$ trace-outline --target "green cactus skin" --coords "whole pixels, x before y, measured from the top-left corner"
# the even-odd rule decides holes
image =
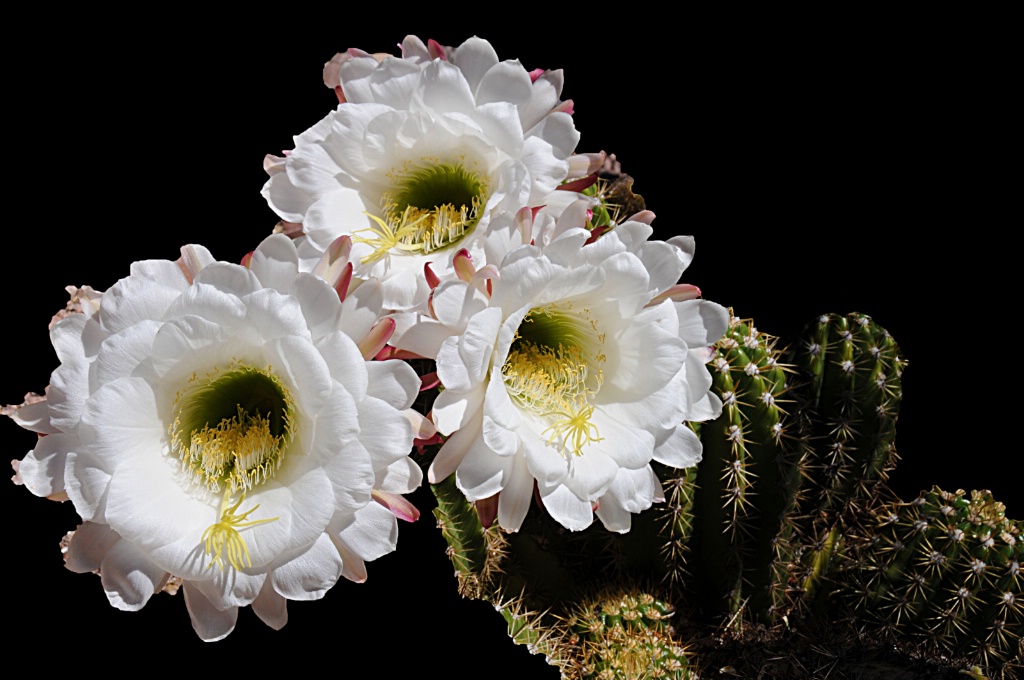
[[[695,672],[691,671],[685,647],[681,644],[669,622],[674,613],[673,607],[640,590],[633,593],[623,592],[595,597],[583,603],[570,618],[567,625],[578,661],[581,677],[599,680],[635,680],[659,678],[687,680],[696,678]]]
[[[661,546],[659,553],[664,566],[662,578],[662,583],[676,601],[681,600],[690,577],[687,561],[691,554],[689,545],[694,522],[693,509],[696,488],[697,466],[681,470],[655,462],[653,468],[657,476],[661,480],[665,496],[665,503],[657,507],[654,513],[646,513],[637,519],[646,519],[646,515],[657,514],[657,529]]]
[[[875,531],[856,552],[860,560],[845,575],[857,584],[853,601],[854,613],[865,631],[873,631],[892,641],[922,645],[938,654],[969,659],[996,677],[1014,677],[1021,669],[1021,643],[1024,632],[1024,540],[1022,523],[1006,519],[1004,505],[995,501],[988,491],[974,491],[969,496],[962,490],[947,492],[935,487],[909,503],[884,504],[874,512]]]
[[[501,551],[490,544],[500,535],[495,530],[490,542],[475,508],[457,487],[454,473],[440,483],[430,486],[438,503],[433,513],[448,545],[447,553],[456,569],[455,574],[459,583],[459,593],[465,597],[479,598],[484,596],[484,591],[501,557]]]
[[[800,409],[809,430],[802,434],[809,449],[807,482],[801,490],[802,506],[833,518],[841,515],[864,499],[871,498],[878,483],[884,482],[897,460],[894,444],[897,415],[902,394],[901,376],[906,363],[899,355],[899,348],[889,333],[864,314],[852,313],[847,315],[825,314],[805,329],[803,341],[785,358],[808,382],[798,390],[802,398]]]
[[[847,315],[825,314],[806,327],[801,341],[786,354],[785,360],[798,373],[793,394],[797,402],[801,481],[798,499],[800,514],[795,520],[800,565],[793,570],[803,595],[796,600],[800,611],[827,608],[828,577],[842,562],[847,534],[855,533],[867,507],[883,500],[894,500],[885,483],[898,458],[894,443],[899,405],[902,397],[901,376],[906,363],[899,355],[899,347],[887,331],[864,314],[852,313]]]
[[[710,364],[714,391],[723,402],[723,414],[715,421],[703,424],[699,430],[705,456],[698,468],[694,513],[696,517],[691,544],[691,595],[705,616],[718,619],[736,614],[742,606],[755,619],[768,623],[789,611],[789,573],[786,565],[793,559],[789,539],[792,530],[785,525],[792,510],[799,476],[793,447],[786,442],[786,413],[779,407],[788,386],[774,337],[758,332],[750,322],[733,317],[725,337],[716,344],[716,355]]]

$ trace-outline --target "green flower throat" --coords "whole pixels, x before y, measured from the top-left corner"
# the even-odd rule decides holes
[[[294,406],[289,392],[272,372],[243,365],[237,365],[228,370],[201,377],[193,375],[186,389],[176,397],[176,416],[171,427],[172,449],[182,463],[183,470],[193,483],[212,492],[245,492],[259,485],[275,474],[294,435],[292,417]]]
[[[488,195],[486,179],[468,170],[460,164],[439,163],[423,167],[405,168],[390,177],[393,188],[382,195],[382,216],[365,213],[375,224],[371,227],[356,231],[351,239],[355,242],[370,245],[374,250],[361,261],[365,264],[379,260],[389,255],[423,255],[458,244],[478,223]]]
[[[603,440],[593,419],[595,409],[592,400],[603,380],[602,366],[606,360],[603,350],[606,334],[598,332],[597,323],[586,308],[575,309],[571,303],[532,309],[523,320],[518,329],[501,372],[509,395],[518,407],[539,417],[549,426],[541,433],[548,437],[548,444],[560,444],[563,454],[582,455],[585,445]]]

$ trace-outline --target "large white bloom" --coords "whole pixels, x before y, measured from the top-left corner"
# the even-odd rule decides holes
[[[497,262],[523,240],[514,216],[525,207],[539,207],[569,172],[568,159],[579,139],[569,112],[570,104],[561,102],[562,71],[528,72],[516,61],[500,61],[490,43],[474,37],[455,49],[430,51],[416,38],[406,38],[403,57],[376,58],[354,50],[334,65],[342,102],[334,112],[294,139],[295,147],[286,158],[270,158],[266,167],[272,176],[262,191],[271,206],[285,221],[301,223],[305,237],[299,245],[303,257],[316,258],[338,235],[351,234],[354,244],[353,256],[360,264],[356,275],[378,277],[384,285],[385,308],[407,310],[424,301],[429,293],[422,275],[427,262],[441,279],[452,272],[452,256],[465,247],[478,263]]]
[[[433,417],[439,431],[449,436],[427,475],[435,483],[455,471],[458,486],[473,502],[498,495],[497,519],[504,529],[515,532],[521,525],[536,487],[547,511],[566,528],[579,531],[592,524],[594,511],[609,530],[628,532],[632,513],[642,512],[664,496],[650,464],[652,459],[674,467],[691,467],[701,459],[701,442],[683,422],[717,417],[722,405],[710,391],[707,348],[725,332],[728,314],[720,305],[699,299],[695,287],[674,285],[692,257],[692,238],[678,237],[669,243],[648,241],[652,228],[640,222],[626,222],[589,244],[590,232],[580,228],[567,229],[544,246],[523,246],[509,254],[496,271],[466,272],[463,280],[440,283],[432,297],[432,317],[401,318],[397,346],[436,358],[438,375],[445,388],[434,403]]]
[[[124,610],[138,610],[173,575],[184,580],[184,595],[195,630],[205,640],[221,639],[233,630],[239,606],[250,605],[267,624],[278,629],[287,621],[286,601],[321,598],[342,575],[357,582],[366,578],[365,563],[395,549],[398,529],[392,509],[416,514],[400,495],[418,486],[422,473],[408,457],[418,416],[408,410],[420,386],[416,375],[404,362],[364,360],[375,349],[357,343],[374,335],[381,309],[380,284],[365,281],[344,299],[322,278],[298,271],[298,253],[289,238],[278,234],[261,243],[247,267],[215,261],[201,246],[184,248],[182,261],[136,261],[129,276],[52,327],[51,338],[62,364],[52,375],[46,399],[16,412],[18,422],[46,435],[19,464],[20,479],[34,494],[60,498],[66,493],[84,520],[71,542],[66,565],[74,571],[98,571],[111,604]]]

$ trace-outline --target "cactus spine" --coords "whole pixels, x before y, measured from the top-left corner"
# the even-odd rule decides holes
[[[694,513],[697,518],[691,543],[692,595],[706,616],[717,618],[734,615],[743,607],[764,623],[788,611],[788,575],[785,564],[792,560],[787,511],[791,514],[798,477],[793,450],[786,441],[786,415],[779,405],[788,387],[774,337],[757,331],[751,321],[733,317],[726,335],[716,344],[716,354],[710,365],[714,390],[723,403],[723,413],[717,420],[702,425],[699,431],[705,455],[698,469]]]
[[[936,487],[909,503],[885,504],[874,513],[875,530],[869,540],[856,551],[860,560],[848,573],[857,586],[853,594],[854,612],[864,628],[876,630],[889,641],[922,644],[939,654],[964,658],[994,669],[1006,663],[1003,673],[1021,669],[1021,629],[1024,622],[1024,575],[1020,569],[1024,559],[1024,537],[1021,533],[1022,523],[1006,519],[1004,504],[996,502],[988,491],[948,492]]]

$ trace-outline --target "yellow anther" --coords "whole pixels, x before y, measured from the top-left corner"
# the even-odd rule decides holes
[[[605,334],[590,335],[589,331],[596,328],[586,311],[580,316],[565,314],[570,304],[532,310],[521,326],[501,372],[509,395],[520,408],[530,411],[550,425],[542,433],[551,445],[561,439],[562,450],[581,456],[585,445],[602,440],[597,427],[592,421],[595,409],[590,401],[604,380],[600,364],[606,360],[602,351]]]

